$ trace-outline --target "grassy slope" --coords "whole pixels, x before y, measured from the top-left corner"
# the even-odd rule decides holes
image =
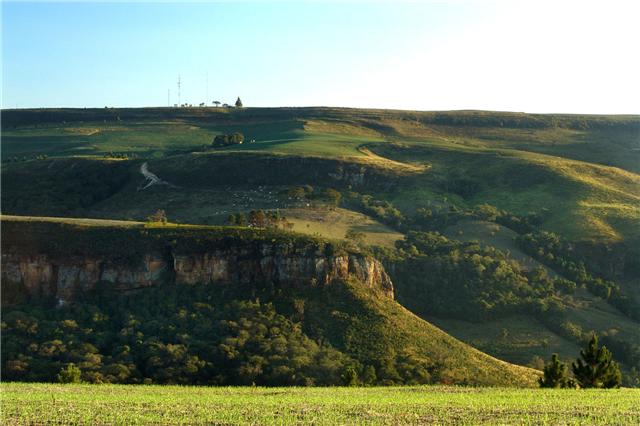
[[[428,387],[350,388],[200,388],[169,386],[76,385],[27,384],[10,383],[2,385],[2,419],[5,424],[41,423],[45,412],[47,422],[70,424],[147,424],[151,423],[194,424],[370,424],[390,425],[411,424],[607,424],[630,425],[640,423],[640,412],[637,407],[640,391],[631,389],[578,391],[572,390],[534,390],[461,388],[440,386]]]
[[[0,215],[0,220],[2,221],[34,223],[44,222],[51,223],[65,224],[83,226],[93,226],[102,227],[106,226],[119,227],[144,226],[144,222],[128,221],[101,219],[76,218],[56,217],[14,216],[16,215]]]
[[[462,343],[441,330],[416,316],[397,303],[389,303],[385,298],[371,297],[361,287],[352,285],[352,291],[363,304],[360,313],[356,311],[347,335],[352,336],[353,342],[347,341],[347,346],[351,345],[353,350],[377,355],[381,353],[380,349],[386,345],[402,356],[412,356],[424,359],[426,365],[434,361],[445,368],[437,372],[441,380],[451,383],[484,384],[516,383],[523,385],[535,385],[535,376],[534,371],[500,361]],[[342,305],[345,310],[352,310],[353,306],[348,306],[345,299],[341,299],[337,306]],[[326,303],[333,308],[336,304]]]
[[[352,230],[364,234],[363,242],[370,245],[377,245],[385,247],[393,247],[395,242],[403,238],[403,235],[376,221],[362,214],[343,209],[313,208],[299,208],[284,209],[280,212],[294,225],[292,230],[301,234],[314,235],[333,240],[344,240],[347,231]],[[28,222],[49,222],[88,226],[115,226],[119,227],[144,226],[151,226],[147,222],[104,219],[74,218],[64,217],[49,217],[0,215],[0,219],[7,221]],[[170,223],[166,227],[199,227],[207,230],[207,225],[190,225]],[[224,225],[227,217],[220,213],[217,225]],[[212,225],[210,229],[216,229]]]
[[[403,235],[380,223],[362,214],[344,209],[323,209],[294,208],[282,210],[283,215],[294,224],[294,231],[312,235],[316,234],[333,239],[344,239],[346,234],[350,230],[364,234],[363,242],[367,244],[393,248],[396,241],[402,239]]]
[[[434,200],[438,190],[434,186],[435,179],[445,181],[454,177],[462,176],[479,184],[480,189],[466,200],[454,194],[439,194],[440,201],[447,196],[447,201],[462,205],[488,203],[518,214],[540,211],[544,208],[550,209],[550,216],[542,226],[574,240],[593,239],[612,241],[632,240],[640,236],[638,225],[640,218],[640,176],[620,169],[525,152],[449,146],[424,142],[408,143],[375,147],[377,153],[395,160],[426,163],[430,166],[429,172],[417,176],[408,191],[392,194],[391,199],[400,206],[426,205],[429,200]]]
[[[60,120],[55,122],[55,111],[50,112],[49,122],[12,127],[32,111],[4,112],[3,158],[19,155],[102,155],[107,152],[132,153],[153,158],[177,149],[198,149],[220,132],[243,131],[248,139],[257,142],[220,150],[229,154],[240,151],[347,159],[410,172],[421,172],[407,167],[406,163],[430,167],[415,184],[420,190],[404,190],[392,196],[399,203],[412,207],[431,198],[435,194],[444,195],[429,183],[430,174],[454,169],[483,183],[486,189],[470,199],[456,200],[464,204],[487,202],[517,213],[524,213],[547,206],[553,213],[545,227],[573,239],[596,239],[614,241],[638,237],[640,179],[637,174],[640,155],[638,118],[633,116],[551,116],[474,112],[428,113],[397,111],[304,108],[300,109],[248,109],[233,111],[195,108],[179,110],[166,109],[59,111]],[[389,140],[407,143],[404,153],[389,148]],[[619,168],[590,164],[571,159],[614,165]],[[91,121],[90,117],[104,117],[107,121]],[[460,125],[442,124],[457,119]],[[122,116],[122,121],[114,121],[116,115]]]

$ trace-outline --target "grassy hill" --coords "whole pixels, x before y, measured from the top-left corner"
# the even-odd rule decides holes
[[[287,155],[291,158],[312,157],[358,162],[371,167],[417,177],[405,181],[389,200],[406,207],[408,215],[417,206],[438,197],[446,197],[448,202],[465,206],[486,202],[516,213],[548,209],[552,212],[545,226],[572,239],[594,239],[614,242],[638,237],[638,174],[640,158],[640,118],[633,116],[582,116],[476,112],[425,112],[314,108],[249,108],[245,109],[201,108],[145,108],[139,109],[51,110],[8,110],[3,112],[3,161],[18,159],[18,163],[36,156],[100,158],[112,154],[148,159],[173,157],[165,162],[191,183],[194,179],[193,167],[214,167],[219,160],[206,158],[213,154],[226,154],[230,163],[238,162],[235,152]],[[242,131],[249,142],[239,146],[213,150],[202,148],[211,142],[215,134]],[[453,178],[468,178],[475,182],[475,191],[459,191],[442,188],[438,181]],[[5,164],[7,187],[13,186],[11,179],[15,164]],[[265,184],[273,183],[274,177],[259,171],[253,174]],[[318,176],[306,176],[306,183],[313,185]],[[253,171],[258,166],[254,163],[243,168]],[[204,154],[205,158],[188,158]],[[212,178],[210,187],[218,183]]]
[[[526,270],[542,266],[550,277],[566,277],[558,267],[526,253],[515,243],[518,235],[552,230],[574,248],[575,262],[583,262],[595,277],[614,281],[628,297],[640,303],[640,238],[640,116],[594,116],[472,111],[423,112],[335,108],[142,108],[134,109],[88,109],[4,110],[2,124],[2,214],[57,216],[141,222],[158,209],[164,209],[172,223],[223,226],[229,214],[246,213],[254,209],[279,210],[299,232],[343,240],[349,230],[363,233],[361,244],[379,245],[392,252],[394,244],[413,231],[439,231],[453,240],[472,241],[501,250]],[[640,365],[635,348],[640,348],[637,320],[622,312],[616,304],[579,287],[574,295],[562,296],[565,309],[557,324],[543,323],[526,311],[481,322],[420,313],[456,337],[498,357],[525,365],[556,350],[565,357],[573,356],[582,339],[592,331],[625,342],[625,366]],[[223,149],[209,147],[214,135],[242,131],[247,142]],[[172,185],[155,185],[139,191],[145,182],[139,168],[146,162],[150,171]],[[472,213],[482,205],[490,205],[503,212],[500,218]],[[342,195],[339,209],[322,195],[328,189],[337,189]],[[307,187],[304,197],[290,197],[291,191]],[[426,288],[431,280],[428,273],[423,278]]]

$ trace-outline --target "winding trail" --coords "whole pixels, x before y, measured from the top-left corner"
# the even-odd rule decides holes
[[[145,162],[141,165],[140,170],[141,174],[145,177],[145,181],[146,185],[142,187],[142,185],[138,187],[138,191],[146,189],[154,185],[166,185],[172,187],[176,187],[176,186],[159,178],[158,176],[148,170],[148,164],[149,163]]]

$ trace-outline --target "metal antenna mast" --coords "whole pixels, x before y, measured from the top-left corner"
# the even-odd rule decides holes
[[[178,89],[178,105],[181,106],[181,79],[179,74],[177,85]]]
[[[206,74],[206,90],[205,105],[207,105],[209,101],[208,102],[209,97],[208,90],[208,71]]]
[[[168,89],[167,94],[167,107],[170,107],[170,89]]]

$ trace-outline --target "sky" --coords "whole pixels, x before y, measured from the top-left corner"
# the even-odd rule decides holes
[[[141,2],[134,3],[54,2],[2,2],[2,108],[167,106],[178,103],[178,77],[181,81],[180,102],[193,104],[219,102],[233,103],[239,95],[246,106],[327,106],[433,110],[472,109],[556,113],[640,114],[640,24],[640,1],[569,2],[461,1],[447,2],[319,2],[203,2],[184,4]]]

